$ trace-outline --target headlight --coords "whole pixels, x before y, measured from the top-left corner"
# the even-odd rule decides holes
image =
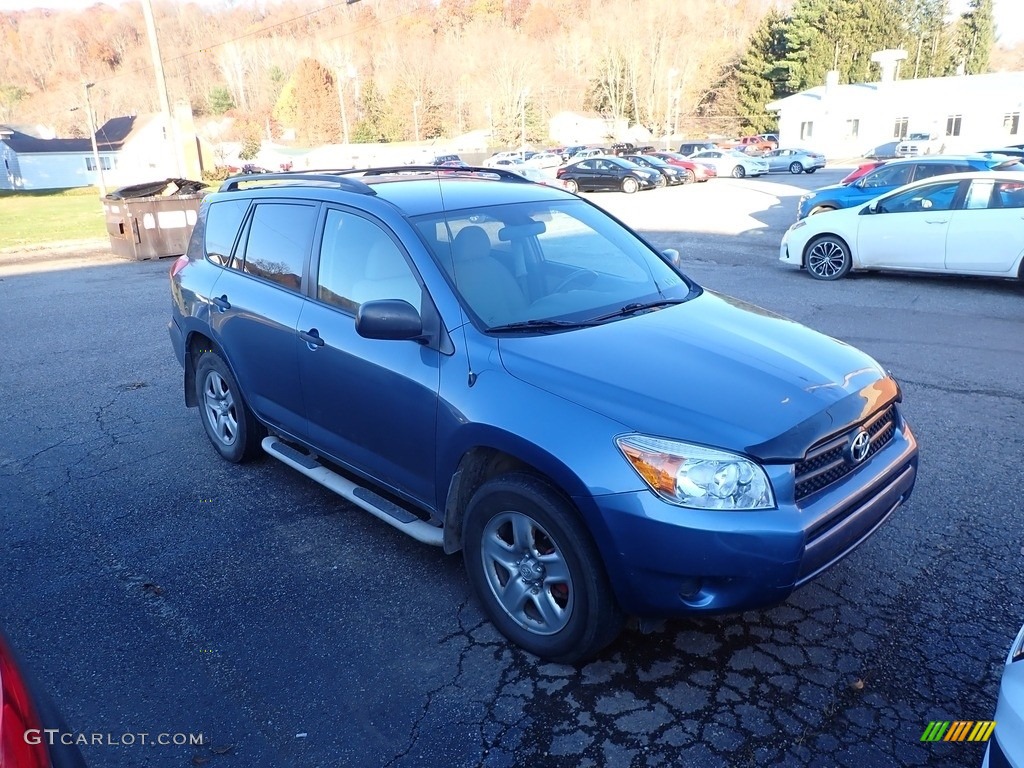
[[[738,454],[677,441],[639,435],[630,435],[617,438],[616,443],[626,458],[651,489],[668,502],[681,506],[698,509],[745,510],[768,509],[775,507],[771,486],[762,466]]]
[[[1024,660],[1024,629],[1022,629],[1016,641],[1011,654],[1011,661],[1016,662]]]

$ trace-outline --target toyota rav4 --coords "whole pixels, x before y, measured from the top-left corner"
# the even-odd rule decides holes
[[[204,200],[187,252],[171,267],[171,342],[183,370],[184,396],[220,457],[236,463],[265,452],[404,533],[463,557],[470,583],[489,619],[510,639],[541,657],[572,664],[594,655],[617,636],[627,616],[651,619],[690,613],[733,611],[777,603],[856,548],[908,498],[915,483],[918,446],[900,410],[901,392],[891,375],[863,352],[783,318],[703,288],[681,271],[678,252],[661,252],[623,223],[576,195],[494,169],[451,170],[423,166],[336,173],[272,174],[229,180]]]

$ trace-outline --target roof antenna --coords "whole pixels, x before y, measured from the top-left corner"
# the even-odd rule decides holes
[[[447,215],[447,209],[443,197],[443,186],[441,180],[441,172],[438,168],[436,175],[439,197],[448,239],[449,258],[452,265],[452,276],[457,288],[458,284],[458,278],[455,267],[453,243],[454,238]],[[469,387],[473,387],[477,381],[478,375],[473,369],[466,332],[467,321],[464,317],[461,327],[468,369],[467,383]]]

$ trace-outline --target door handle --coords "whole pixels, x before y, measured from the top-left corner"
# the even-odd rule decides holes
[[[222,312],[231,309],[231,305],[227,298],[226,294],[219,297],[215,297],[211,300],[214,305]]]
[[[298,334],[300,338],[308,344],[319,347],[324,346],[325,342],[319,335],[317,329],[313,328],[308,331],[302,331]]]
[[[926,220],[926,223],[931,224],[943,224],[948,223],[949,219],[943,219],[941,220]]]

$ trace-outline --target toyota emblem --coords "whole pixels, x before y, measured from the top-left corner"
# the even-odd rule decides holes
[[[866,459],[870,449],[871,443],[871,437],[866,431],[860,430],[854,437],[850,445],[850,457],[854,464],[858,464],[862,462]]]

